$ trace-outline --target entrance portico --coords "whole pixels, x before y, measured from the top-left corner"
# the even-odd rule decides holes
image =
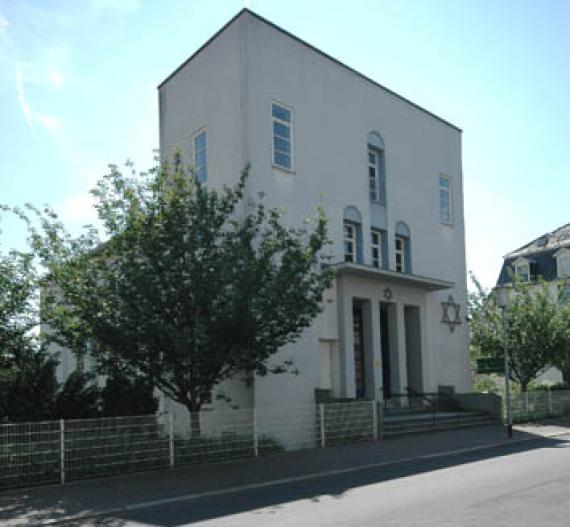
[[[408,389],[418,392],[432,391],[436,389],[433,373],[434,350],[430,349],[427,327],[431,322],[427,314],[428,295],[432,292],[453,287],[453,283],[419,276],[388,271],[352,263],[345,263],[337,265],[337,282],[336,287],[339,325],[339,365],[340,369],[339,397],[381,400],[406,393]]]

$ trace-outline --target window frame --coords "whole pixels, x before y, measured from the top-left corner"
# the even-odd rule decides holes
[[[344,261],[350,263],[357,263],[358,255],[358,246],[357,248],[358,241],[357,224],[350,221],[344,220],[343,223],[343,243]],[[351,259],[348,258],[349,254],[351,254],[347,250],[347,245],[352,242],[352,253]],[[352,233],[351,237],[347,236],[347,231],[350,231]]]
[[[201,183],[205,183],[208,178],[208,162],[207,149],[208,151],[207,142],[207,128],[204,126],[192,135],[192,141],[193,163],[194,173],[197,181]],[[204,133],[204,146],[203,150],[205,155],[204,156],[205,160],[203,166],[205,176],[202,181],[199,177],[199,169],[197,163],[197,153],[196,140]]]
[[[439,220],[442,225],[452,226],[453,224],[452,192],[452,182],[450,177],[444,174],[438,174],[438,208]],[[442,207],[442,192],[445,192],[447,195],[447,218],[444,218],[444,210]],[[442,180],[447,182],[447,189],[442,184]]]
[[[371,228],[370,233],[370,255],[371,265],[376,268],[383,268],[383,261],[384,257],[383,252],[383,237],[384,235],[382,230],[374,228]],[[378,238],[377,243],[374,242],[374,238],[375,234]],[[375,249],[377,251],[377,255],[375,258],[374,253]]]
[[[270,102],[271,128],[271,161],[272,167],[292,173],[295,172],[294,141],[294,108],[275,99]],[[290,166],[287,167],[280,164],[276,161],[276,152],[275,145],[275,139],[276,137],[282,140],[288,140],[289,144],[289,150]],[[273,111],[274,106],[280,107],[290,113],[290,121],[286,121],[274,116]],[[275,123],[277,123],[287,127],[289,131],[289,139],[275,134]],[[283,151],[282,155],[286,155]]]
[[[566,250],[557,256],[557,278],[565,279],[570,278],[570,251]]]
[[[530,283],[530,277],[531,279],[530,270],[530,263],[527,261],[521,261],[517,260],[519,261],[514,262],[514,276],[520,279],[521,283]],[[518,269],[526,269],[526,273],[522,276]]]
[[[406,237],[401,235],[396,234],[394,238],[394,244],[395,266],[395,271],[401,273],[406,273],[406,263],[407,259],[406,250]],[[401,249],[398,249],[398,242],[401,242]],[[398,256],[401,256],[400,260],[400,264],[398,264]],[[400,265],[401,269],[397,269]]]
[[[369,196],[371,201],[379,203],[380,201],[380,183],[379,179],[380,157],[378,149],[375,148],[368,144],[367,151],[367,161],[369,189]],[[371,178],[370,171],[371,168],[373,168],[375,173],[373,178]],[[375,163],[371,163],[370,158],[371,155],[374,155]],[[371,187],[372,180],[374,183],[374,197],[373,195],[373,191]]]

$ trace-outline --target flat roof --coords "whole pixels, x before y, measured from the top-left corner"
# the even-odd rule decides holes
[[[392,271],[365,265],[348,262],[342,262],[332,265],[336,270],[338,275],[344,275],[381,280],[388,282],[397,283],[421,288],[430,291],[450,289],[454,287],[455,283],[448,281],[434,278],[411,274]]]
[[[300,38],[273,23],[247,8],[243,8],[184,62],[169,75],[158,85],[158,89],[160,89],[214,40],[228,27],[235,21],[243,15],[248,14],[298,42],[338,65],[347,70],[355,74],[368,82],[381,89],[432,117],[462,133],[460,128],[426,109],[384,86],[365,75]]]

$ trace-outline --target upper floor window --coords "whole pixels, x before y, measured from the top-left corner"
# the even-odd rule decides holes
[[[382,252],[383,244],[383,235],[382,231],[375,229],[371,229],[371,265],[378,268],[383,267],[383,256]]]
[[[515,275],[521,282],[528,283],[530,280],[530,275],[529,262],[521,258],[515,262],[514,267]]]
[[[207,141],[206,130],[203,130],[195,135],[193,140],[194,152],[194,164],[195,176],[197,180],[202,183],[207,180],[207,158],[206,151]]]
[[[406,267],[406,241],[404,237],[400,236],[395,236],[395,254],[396,272],[404,272]]]
[[[407,224],[401,221],[396,224],[395,235],[395,244],[394,248],[395,252],[395,269],[397,272],[412,273],[411,251],[411,235],[410,230]]]
[[[566,304],[570,302],[570,284],[566,283],[562,283],[564,284],[558,284],[558,302],[561,304]]]
[[[439,175],[439,209],[440,223],[449,225],[452,223],[451,212],[451,184],[450,180],[447,176]]]
[[[348,206],[344,209],[343,216],[343,232],[344,254],[344,260],[347,262],[359,263],[360,265],[363,261],[362,232],[362,217],[358,209],[353,206]]]
[[[557,274],[558,278],[570,278],[570,250],[565,248],[558,251],[555,255],[557,262]]]
[[[293,117],[292,110],[278,103],[272,103],[273,146],[273,165],[288,170],[293,170],[292,127]]]
[[[377,132],[371,132],[368,137],[367,162],[369,194],[372,201],[385,205],[386,204],[384,146],[383,140]]]
[[[345,261],[350,262],[356,262],[357,246],[356,225],[346,221],[344,223],[344,257]]]

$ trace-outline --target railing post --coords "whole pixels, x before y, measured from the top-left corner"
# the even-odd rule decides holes
[[[174,440],[174,421],[173,414],[169,411],[169,463],[171,468],[174,467],[175,463]]]
[[[253,440],[254,452],[254,456],[257,457],[259,456],[258,429],[257,431],[257,413],[256,408],[253,408]]]
[[[548,395],[548,414],[549,416],[553,416],[554,415],[553,411],[552,398],[552,391],[550,387],[549,386]]]
[[[319,407],[320,422],[321,440],[321,446],[323,449],[326,445],[326,440],[324,412],[324,404],[320,402]]]
[[[376,400],[371,401],[372,405],[373,429],[373,439],[376,440],[378,439],[378,418],[377,409],[378,405]]]
[[[377,402],[377,409],[378,429],[377,427],[378,433],[378,440],[382,440],[384,436],[384,410],[385,402],[383,399],[381,402]]]
[[[60,419],[60,483],[64,485],[66,477],[65,472],[65,424],[64,419]]]

